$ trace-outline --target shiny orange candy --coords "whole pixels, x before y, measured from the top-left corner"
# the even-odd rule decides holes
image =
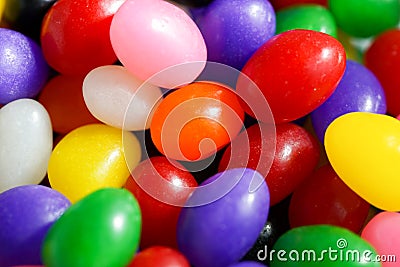
[[[229,143],[239,133],[243,126],[244,112],[235,93],[231,89],[215,83],[207,82],[196,82],[176,90],[163,99],[154,114],[150,128],[151,137],[158,150],[167,157],[179,160],[192,161],[204,159],[212,155],[218,150]]]

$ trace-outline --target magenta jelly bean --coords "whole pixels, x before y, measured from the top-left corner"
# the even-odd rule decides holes
[[[48,66],[43,56],[41,49],[38,44],[28,37],[18,32],[0,27],[0,104],[6,104],[14,100],[22,98],[33,98],[39,93],[45,84],[48,78],[49,70]]]
[[[26,185],[13,188],[0,194],[0,266],[24,265],[37,265],[41,264],[41,247],[45,236],[52,225],[64,212],[70,205],[69,200],[59,192],[44,186],[38,185]]]
[[[272,6],[268,0],[233,0],[229,1],[223,0],[216,0],[204,8],[192,10],[194,18],[200,30],[204,37],[208,51],[208,60],[228,65],[240,70],[245,64],[254,52],[265,42],[275,34],[276,24],[275,13]]]

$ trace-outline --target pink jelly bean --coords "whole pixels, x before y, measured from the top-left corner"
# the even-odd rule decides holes
[[[400,258],[400,214],[393,212],[382,212],[373,217],[372,219],[365,227],[362,232],[361,237],[370,242],[376,249],[382,263],[382,267],[398,267]]]
[[[158,76],[151,82],[159,87],[171,88],[192,82],[201,72],[204,68],[207,57],[207,52],[205,43],[200,31],[192,19],[180,8],[172,4],[162,0],[127,0],[116,13],[111,24],[110,35],[112,45],[118,58],[126,68],[141,80],[146,80],[166,68],[180,64],[192,62],[200,62],[197,64],[190,64],[186,69],[185,67],[173,70]]]

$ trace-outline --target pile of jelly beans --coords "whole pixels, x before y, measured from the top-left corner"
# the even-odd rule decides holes
[[[43,0],[0,0],[0,267],[241,267],[281,266],[400,267],[400,155],[400,0]]]

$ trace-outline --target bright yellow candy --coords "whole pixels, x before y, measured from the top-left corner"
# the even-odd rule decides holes
[[[328,128],[325,134],[325,146],[328,158],[334,169],[342,180],[354,191],[371,204],[381,209],[391,211],[400,211],[400,121],[392,117],[385,115],[360,112],[354,112],[342,116],[336,119]]]
[[[130,174],[125,158],[129,158],[129,167],[132,168],[139,163],[141,156],[141,148],[138,140],[134,135],[129,132],[123,132],[119,129],[100,124],[93,124],[78,128],[66,135],[58,144],[53,151],[49,160],[48,173],[49,180],[52,188],[62,193],[74,203],[95,190],[106,187],[121,187],[125,182]]]
[[[3,23],[1,23],[3,12],[4,12],[5,4],[5,0],[0,0],[0,25]]]

